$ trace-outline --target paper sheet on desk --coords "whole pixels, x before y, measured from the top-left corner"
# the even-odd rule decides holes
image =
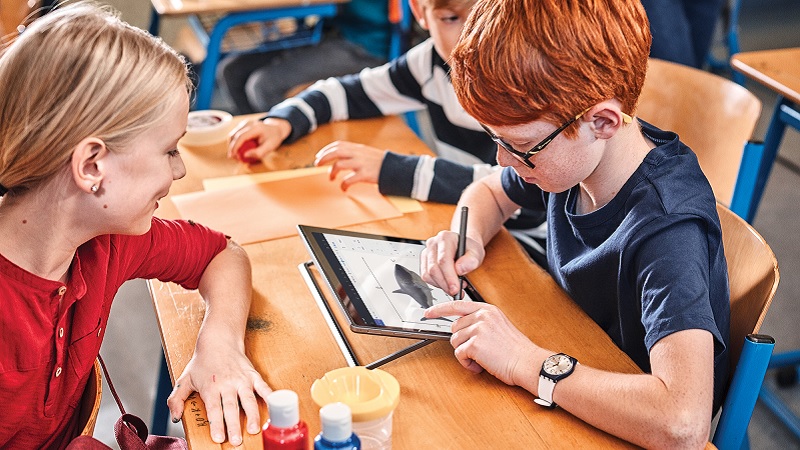
[[[327,166],[315,167],[258,173],[225,177],[203,179],[203,183],[204,189],[208,191],[237,187],[269,181],[279,180],[321,173],[326,173],[331,169]],[[402,213],[418,212],[423,210],[421,203],[414,199],[406,197],[392,196],[385,197]]]
[[[329,182],[327,172],[254,184],[247,184],[237,187],[186,194],[174,196],[172,200],[183,218],[190,219],[230,235],[240,244],[245,244],[296,235],[296,224],[304,224],[334,228],[402,216],[401,212],[379,193],[376,185],[359,183],[351,187],[346,193],[341,190],[338,182]]]

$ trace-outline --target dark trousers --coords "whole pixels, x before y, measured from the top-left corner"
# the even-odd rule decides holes
[[[709,52],[715,29],[725,0],[641,0],[647,13],[653,38],[650,56],[698,68],[702,67]]]
[[[283,100],[290,90],[299,85],[309,84],[321,79],[358,73],[362,68],[379,66],[385,61],[368,53],[360,47],[342,38],[327,36],[317,45],[272,52],[236,55],[223,59],[217,69],[217,81],[223,93],[228,95],[236,107],[234,114],[243,114],[268,111],[271,107]]]

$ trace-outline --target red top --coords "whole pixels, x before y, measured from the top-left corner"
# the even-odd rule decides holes
[[[25,449],[42,448],[64,448],[78,432],[76,410],[100,348],[112,302],[119,287],[127,280],[141,278],[175,282],[188,289],[196,289],[206,266],[227,244],[224,235],[202,226],[185,221],[166,221],[154,217],[150,231],[140,236],[106,235],[97,237],[78,248],[70,269],[69,281],[65,284],[41,278],[22,269],[0,255],[0,447]]]

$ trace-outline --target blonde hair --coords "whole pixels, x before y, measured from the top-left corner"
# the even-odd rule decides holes
[[[165,118],[171,105],[179,99],[180,89],[191,90],[185,60],[159,39],[122,21],[109,9],[85,1],[59,8],[34,21],[0,56],[0,184],[12,193],[32,188],[60,173],[68,166],[74,147],[83,139],[92,136],[103,140],[110,151],[122,151],[139,135]]]

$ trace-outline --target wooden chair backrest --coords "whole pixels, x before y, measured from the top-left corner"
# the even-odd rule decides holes
[[[770,247],[756,230],[745,221],[724,206],[718,203],[717,208],[720,218],[725,255],[728,267],[731,309],[730,338],[730,350],[731,374],[738,361],[745,336],[752,333],[758,333],[776,291],[780,278],[777,260]]]
[[[682,141],[696,153],[701,167],[709,180],[718,201],[730,206],[745,144],[751,138],[761,111],[761,101],[748,90],[730,80],[704,71],[674,63],[650,58],[648,70],[636,113],[642,119],[662,129],[676,132]]]
[[[96,359],[86,387],[80,402],[79,411],[79,428],[83,431],[79,434],[91,436],[94,431],[100,407],[102,395],[102,378],[100,365],[98,360]]]

